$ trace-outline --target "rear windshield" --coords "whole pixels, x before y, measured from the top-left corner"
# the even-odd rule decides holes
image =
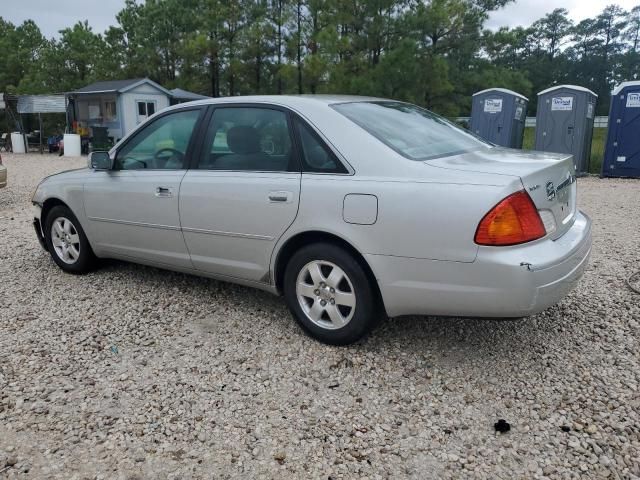
[[[490,144],[443,118],[417,106],[401,102],[385,101],[378,102],[359,102],[335,104],[332,107],[388,146],[408,159],[420,161],[458,154],[481,148],[488,148]]]

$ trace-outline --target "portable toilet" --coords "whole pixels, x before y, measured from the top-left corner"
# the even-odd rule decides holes
[[[608,132],[602,171],[602,176],[627,177],[640,177],[640,81],[631,81],[622,83],[612,91],[611,102],[608,124]]]
[[[513,148],[522,148],[523,139],[528,99],[522,95],[510,90],[501,88],[493,88],[474,93],[472,101],[472,109],[469,129],[481,137],[497,145]]]
[[[559,153],[568,153],[573,154],[577,174],[584,174],[588,173],[593,131],[593,127],[597,95],[587,88],[571,85],[562,85],[549,88],[538,93],[538,100],[535,136],[535,150]]]

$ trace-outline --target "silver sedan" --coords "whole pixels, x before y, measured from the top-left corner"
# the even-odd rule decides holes
[[[66,272],[83,273],[94,267],[98,258],[114,258],[248,285],[283,295],[296,321],[315,338],[331,344],[350,344],[369,332],[381,317],[414,314],[485,317],[519,317],[534,314],[559,302],[581,278],[591,250],[591,220],[576,208],[575,170],[571,156],[509,150],[490,145],[436,115],[411,104],[382,99],[340,96],[256,96],[215,99],[178,105],[157,113],[108,152],[92,152],[88,168],[50,176],[41,182],[34,195],[36,234],[57,264]]]

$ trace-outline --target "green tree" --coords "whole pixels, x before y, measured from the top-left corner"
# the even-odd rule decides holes
[[[3,53],[3,63],[0,69],[0,91],[17,91],[24,77],[30,77],[43,55],[43,50],[47,48],[48,43],[35,23],[29,19],[16,28],[11,22],[4,21],[0,16],[0,49]]]
[[[629,42],[630,42],[630,51],[634,52],[638,52],[640,45],[640,4],[632,9],[629,13],[627,17],[627,23],[626,28],[623,34],[623,38]]]
[[[94,34],[87,21],[76,23],[73,27],[61,31],[61,37],[56,49],[58,58],[65,71],[64,84],[70,88],[80,87],[96,79],[96,73],[105,73],[99,63],[103,57],[105,44],[101,36]]]
[[[1,90],[35,93],[68,91],[96,80],[149,77],[171,89],[176,86],[214,96],[259,93],[346,93],[393,97],[421,104],[447,115],[468,114],[472,92],[490,87],[507,87],[529,96],[556,83],[577,83],[599,93],[599,113],[607,112],[609,92],[615,83],[640,75],[640,6],[626,12],[617,5],[606,6],[600,14],[573,26],[565,9],[557,8],[526,27],[482,30],[489,14],[512,0],[126,0],[113,25],[103,33],[94,33],[85,21],[63,29],[57,38],[46,40],[32,21],[17,26],[0,19],[0,47],[4,53],[0,82]]]
[[[560,52],[561,47],[567,43],[573,23],[568,17],[568,11],[563,8],[558,8],[532,24],[532,29],[538,33],[538,37],[542,40],[544,48],[550,61],[554,60]]]

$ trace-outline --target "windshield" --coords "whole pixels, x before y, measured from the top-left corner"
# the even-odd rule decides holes
[[[401,102],[387,101],[378,102],[359,102],[335,104],[332,107],[391,148],[408,159],[420,161],[458,154],[492,145],[441,117],[417,106]]]

